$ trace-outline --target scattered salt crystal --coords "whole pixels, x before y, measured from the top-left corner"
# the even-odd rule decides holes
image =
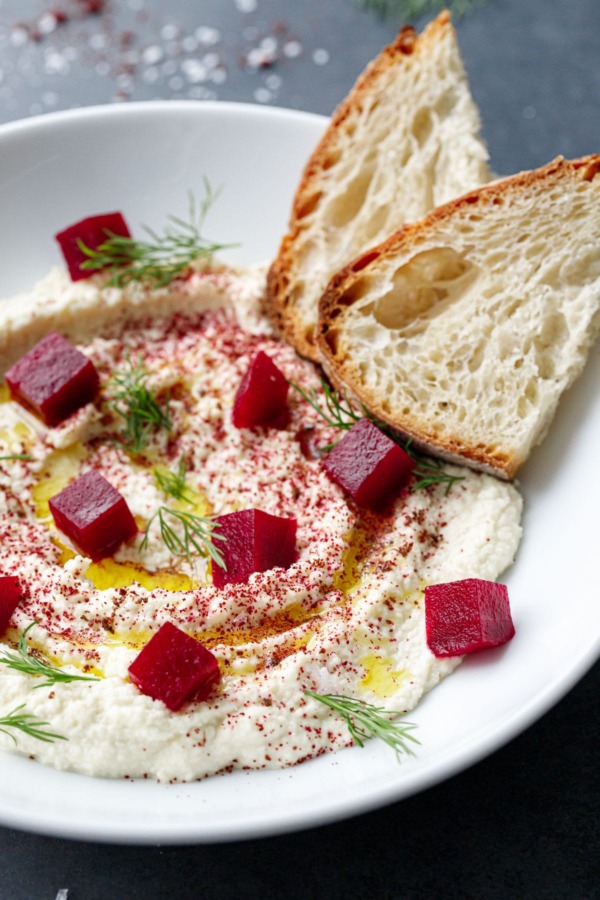
[[[276,60],[276,55],[269,49],[260,46],[251,49],[246,58],[248,67],[252,69],[266,68],[273,64]]]
[[[275,37],[271,36],[266,36],[261,40],[260,46],[264,51],[274,53],[277,48],[277,41]]]
[[[162,60],[164,55],[162,48],[157,45],[150,45],[142,50],[142,58],[143,62],[152,65]]]
[[[22,46],[27,42],[28,38],[28,30],[23,26],[17,25],[12,28],[10,38],[12,46]]]
[[[107,43],[106,36],[101,33],[96,33],[91,36],[89,40],[89,46],[94,50],[101,50],[105,48]]]
[[[282,86],[281,74],[272,68],[280,58],[292,59],[311,53],[311,49],[292,37],[286,25],[274,24],[271,28],[264,22],[253,23],[243,16],[259,9],[258,0],[232,0],[239,15],[236,43],[231,43],[218,28],[205,24],[190,28],[175,18],[154,21],[154,42],[146,46],[137,47],[143,32],[138,33],[134,13],[145,12],[151,18],[146,0],[124,0],[132,22],[128,31],[116,32],[110,19],[100,28],[73,23],[74,32],[57,26],[87,17],[88,0],[68,0],[85,6],[85,14],[60,13],[67,0],[56,0],[56,8],[45,3],[46,10],[30,21],[15,22],[10,28],[0,29],[0,85],[6,98],[10,71],[18,69],[30,88],[40,85],[37,95],[42,111],[65,105],[61,90],[48,90],[48,77],[75,75],[85,66],[98,78],[108,77],[114,82],[115,100],[123,100],[135,95],[135,86],[162,84],[162,89],[197,99],[218,99],[218,86],[226,84],[231,67],[243,65],[252,73],[264,74],[254,96],[257,103],[268,103],[275,99]],[[329,61],[329,51],[319,47],[312,54],[313,63],[323,65]],[[38,52],[18,52],[22,46],[34,42],[41,45]],[[71,46],[64,44],[72,32]],[[2,54],[3,45],[10,52]],[[18,98],[12,103],[18,107]]]
[[[199,42],[206,45],[216,45],[220,39],[220,33],[217,29],[207,26],[202,26],[196,29],[195,34],[196,37]]]
[[[328,63],[330,58],[329,52],[326,49],[321,48],[314,50],[312,56],[313,62],[318,65],[324,65]]]
[[[299,56],[302,52],[302,46],[299,41],[293,40],[285,43],[282,49],[285,56],[289,58],[295,58]]]
[[[266,88],[262,87],[258,88],[254,91],[254,97],[257,102],[262,103],[268,103],[272,98],[272,93]]]
[[[218,65],[220,61],[220,56],[216,53],[207,53],[203,58],[203,62],[205,66],[209,69],[213,69]]]
[[[142,74],[143,81],[149,84],[155,83],[160,78],[160,72],[156,66],[151,66],[146,68]]]
[[[41,35],[47,35],[53,32],[56,28],[58,23],[56,15],[50,11],[41,16],[38,22],[38,29]]]
[[[70,66],[63,53],[53,50],[49,50],[45,55],[44,65],[45,71],[49,74],[54,74],[67,75],[70,71]]]
[[[197,83],[205,81],[207,77],[207,67],[202,61],[192,58],[184,60],[181,64],[181,69],[189,82],[193,83]]]
[[[175,24],[171,23],[163,26],[160,32],[160,36],[167,41],[172,40],[178,36],[179,30]]]
[[[221,68],[217,68],[219,69],[214,69],[209,72],[209,78],[212,83],[217,84],[224,84],[227,79],[227,74],[225,70]]]
[[[189,89],[188,94],[189,98],[200,100],[212,100],[216,99],[216,95],[214,91],[210,90],[205,87],[201,86],[194,86]]]

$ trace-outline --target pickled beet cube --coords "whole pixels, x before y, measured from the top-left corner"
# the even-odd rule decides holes
[[[35,413],[49,426],[57,425],[78,409],[94,399],[99,387],[99,378],[93,362],[58,333],[50,332],[7,371],[5,378],[14,399]]]
[[[297,559],[295,543],[297,524],[295,519],[274,516],[257,509],[248,509],[215,517],[216,531],[226,540],[218,542],[218,547],[223,557],[226,568],[222,568],[213,563],[212,569],[214,585],[219,588],[230,583],[245,583],[254,572],[260,572],[277,567],[287,568]]]
[[[93,559],[99,559],[111,555],[123,541],[133,536],[137,530],[135,521],[124,498],[98,471],[91,469],[74,481],[48,502],[57,527],[70,538],[77,548]]]
[[[268,355],[259,351],[240,383],[234,402],[232,418],[234,425],[238,428],[249,428],[259,425],[271,425],[275,427],[286,427],[288,415],[287,397],[289,388],[287,380]]]
[[[194,638],[170,623],[165,623],[144,647],[129,668],[130,679],[142,693],[162,702],[173,711],[178,711],[185,702],[192,699],[205,700],[220,679],[220,672],[217,658]]]
[[[18,579],[12,576],[0,576],[0,635],[4,633],[8,626],[9,622],[21,599],[21,590]]]
[[[466,579],[459,581],[429,586],[425,588],[425,613],[427,644],[436,657],[450,657],[476,652],[501,645],[511,639],[515,632],[512,620],[507,589],[505,585],[479,579]]]
[[[409,479],[415,466],[415,461],[366,417],[357,422],[322,460],[322,464],[331,480],[337,484],[360,506],[371,508],[377,508],[396,495]]]
[[[89,217],[81,220],[56,234],[55,238],[60,246],[72,280],[76,281],[91,277],[98,269],[82,269],[82,264],[89,258],[79,245],[82,244],[91,250],[95,250],[111,236],[130,237],[130,231],[121,212],[112,212]]]

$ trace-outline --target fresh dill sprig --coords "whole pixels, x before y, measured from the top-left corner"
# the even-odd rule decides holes
[[[226,541],[226,537],[218,533],[218,526],[215,522],[213,517],[203,517],[187,512],[174,509],[163,505],[152,516],[148,521],[140,549],[143,553],[148,545],[150,528],[155,519],[158,518],[161,537],[167,548],[173,556],[185,558],[191,563],[191,555],[195,552],[204,557],[210,557],[215,564],[222,568],[226,568],[222,554],[214,542],[215,540]],[[169,519],[174,520],[182,534],[174,529],[173,524]]]
[[[218,534],[218,528],[212,516],[204,517],[163,505],[161,505],[148,522],[140,548],[142,552],[147,548],[150,528],[154,520],[158,518],[161,536],[166,546],[174,556],[186,558],[190,564],[193,551],[204,557],[209,556],[217,566],[225,569],[225,563],[221,552],[213,542],[217,540],[226,541],[225,536]],[[193,498],[186,484],[186,469],[183,455],[179,460],[177,472],[153,470],[157,483],[164,493],[184,502],[193,503]],[[169,517],[173,520],[180,533],[174,529]]]
[[[106,284],[118,287],[122,287],[132,282],[140,282],[152,288],[160,288],[169,284],[197,260],[211,256],[216,252],[235,245],[214,243],[201,236],[207,214],[217,196],[205,178],[204,183],[204,196],[199,204],[190,192],[188,220],[175,216],[168,216],[169,223],[161,235],[145,225],[144,229],[150,240],[142,240],[116,235],[108,231],[106,240],[95,249],[91,249],[79,240],[79,247],[88,258],[81,264],[81,268],[94,271],[100,270],[112,273]]]
[[[113,375],[111,382],[116,387],[109,407],[125,421],[125,430],[123,434],[123,444],[134,454],[140,453],[148,444],[151,432],[162,428],[169,432],[172,428],[168,399],[164,408],[160,406],[156,398],[147,385],[148,373],[144,368],[141,358],[134,364],[127,356],[127,369]]]
[[[153,473],[156,481],[161,490],[167,495],[172,496],[174,499],[189,503],[194,503],[193,498],[186,484],[186,476],[187,472],[183,455],[178,462],[178,467],[176,472],[153,469]]]
[[[38,688],[49,687],[59,683],[68,683],[76,681],[98,681],[98,677],[70,674],[53,665],[47,660],[29,653],[27,643],[27,636],[29,632],[37,623],[33,621],[23,632],[19,640],[16,651],[5,651],[0,656],[0,663],[5,665],[14,670],[37,677],[43,677],[44,681],[34,687]]]
[[[322,703],[340,714],[346,723],[353,741],[360,747],[364,747],[364,741],[372,737],[377,737],[393,748],[398,758],[402,754],[415,755],[409,743],[420,744],[419,740],[410,733],[417,727],[413,724],[405,722],[396,722],[391,719],[399,713],[381,707],[377,707],[364,701],[342,695],[330,694],[322,695],[306,689],[304,693]]]
[[[321,385],[325,400],[325,409],[319,404],[316,392],[313,388],[309,394],[291,381],[290,384],[330,426],[343,430],[350,430],[361,418],[366,417],[414,459],[416,463],[414,471],[416,479],[411,487],[411,491],[423,489],[435,484],[446,484],[446,496],[455,483],[464,480],[464,476],[453,475],[444,470],[441,460],[431,457],[425,457],[412,449],[412,438],[405,441],[401,440],[387,423],[377,418],[362,404],[362,415],[354,410],[346,396],[341,396],[322,379]],[[326,452],[331,450],[335,444],[330,444],[322,449]]]
[[[309,394],[290,380],[289,385],[298,392],[324,420],[330,426],[343,430],[348,430],[363,417],[354,410],[346,397],[342,397],[323,380],[320,381],[325,400],[325,410],[318,402],[317,393],[314,387]]]
[[[29,736],[44,742],[52,743],[56,740],[68,740],[62,735],[44,730],[43,727],[49,725],[48,722],[39,720],[31,713],[24,712],[25,706],[23,703],[5,716],[0,717],[0,731],[8,735],[17,744],[14,734],[6,729],[11,728],[16,729]]]
[[[32,459],[31,455],[26,453],[19,454],[14,454],[0,455],[0,461],[5,460],[23,460],[28,461]]]
[[[435,13],[447,8],[457,17],[463,16],[473,8],[484,4],[487,0],[351,0],[354,4],[360,6],[366,10],[375,12],[384,18],[396,18],[413,19],[430,12]]]
[[[400,444],[405,451],[410,456],[417,462],[414,471],[417,480],[411,485],[411,491],[415,491],[427,488],[436,484],[446,484],[445,494],[447,497],[454,484],[464,480],[464,476],[454,475],[446,471],[441,460],[434,457],[425,457],[418,453],[412,449],[412,438]],[[393,438],[393,434],[389,435]]]

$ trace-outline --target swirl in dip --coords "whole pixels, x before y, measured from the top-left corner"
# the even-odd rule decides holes
[[[61,332],[95,363],[103,385],[100,396],[57,427],[47,428],[3,393],[0,408],[0,454],[28,454],[31,458],[0,463],[2,575],[18,575],[25,594],[2,641],[13,648],[29,623],[28,644],[71,672],[98,675],[98,680],[37,688],[39,680],[0,665],[0,717],[20,705],[68,739],[46,743],[18,733],[16,749],[10,735],[0,733],[0,747],[32,756],[49,765],[99,776],[140,776],[166,780],[189,780],[232,769],[288,766],[352,743],[344,720],[304,691],[352,696],[391,710],[408,711],[461,660],[435,658],[426,645],[422,590],[427,584],[466,578],[495,579],[512,562],[520,536],[521,499],[516,489],[489,476],[447,467],[464,478],[448,492],[443,484],[412,492],[409,485],[383,513],[361,512],[327,477],[318,459],[305,454],[305,435],[322,447],[339,437],[295,390],[289,393],[290,419],[286,428],[237,429],[231,422],[232,403],[243,375],[259,349],[267,353],[287,379],[322,398],[319,371],[275,337],[260,311],[265,272],[260,268],[244,272],[216,266],[152,293],[134,285],[122,289],[103,287],[101,276],[74,284],[57,268],[32,291],[1,305],[0,349],[3,370],[52,329]],[[153,469],[174,471],[184,458],[191,501],[179,507],[203,516],[253,508],[297,520],[297,563],[252,575],[247,583],[214,588],[206,558],[172,558],[153,523],[145,550],[140,546],[146,524],[161,504],[178,505],[162,494]],[[47,500],[91,466],[101,471],[125,498],[141,532],[109,558],[97,563],[77,553],[54,525]],[[173,623],[210,649],[220,661],[221,681],[206,701],[191,701],[176,713],[142,693],[129,681],[128,666],[164,622]],[[154,390],[169,395],[173,429],[155,431],[142,454],[131,456],[115,438],[122,425],[109,406],[111,375],[140,358]]]

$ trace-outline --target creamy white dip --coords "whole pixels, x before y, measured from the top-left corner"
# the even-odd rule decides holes
[[[100,278],[74,284],[57,268],[31,292],[0,305],[0,351],[3,371],[51,329],[60,331],[93,360],[101,376],[103,395],[55,429],[48,429],[4,395],[0,408],[0,455],[27,453],[32,459],[0,462],[1,574],[18,575],[26,593],[2,642],[12,649],[31,621],[30,644],[68,671],[98,675],[98,680],[40,688],[36,679],[0,665],[0,718],[20,705],[67,740],[44,743],[19,732],[0,734],[0,748],[29,755],[47,764],[94,775],[189,780],[232,769],[286,766],[353,743],[343,720],[304,690],[356,697],[391,710],[408,711],[461,660],[436,660],[425,643],[423,586],[468,577],[495,579],[512,562],[520,536],[521,499],[516,489],[489,476],[447,467],[464,478],[445,497],[445,485],[402,494],[386,514],[359,513],[327,478],[318,460],[305,458],[299,436],[312,426],[317,443],[325,445],[337,436],[299,394],[290,390],[291,419],[286,429],[238,430],[231,422],[232,400],[254,354],[264,349],[289,380],[308,390],[321,388],[318,370],[277,339],[260,313],[264,270],[241,273],[223,269],[198,273],[169,291],[103,288]],[[141,530],[161,504],[174,504],[158,487],[152,468],[174,469],[183,455],[197,514],[220,514],[251,507],[298,520],[298,561],[289,568],[253,574],[248,583],[214,589],[205,559],[171,559],[154,523],[145,553],[139,549],[143,534],[120,548],[113,559],[95,565],[70,548],[48,514],[47,499],[91,466],[97,467],[124,496]],[[140,692],[128,679],[128,667],[162,623],[170,621],[201,641],[218,657],[223,680],[206,702],[190,702],[177,714]],[[115,441],[106,440],[121,427],[108,406],[111,375],[126,366],[127,357],[142,360],[155,390],[169,390],[173,431],[156,433],[141,457],[132,459]]]

